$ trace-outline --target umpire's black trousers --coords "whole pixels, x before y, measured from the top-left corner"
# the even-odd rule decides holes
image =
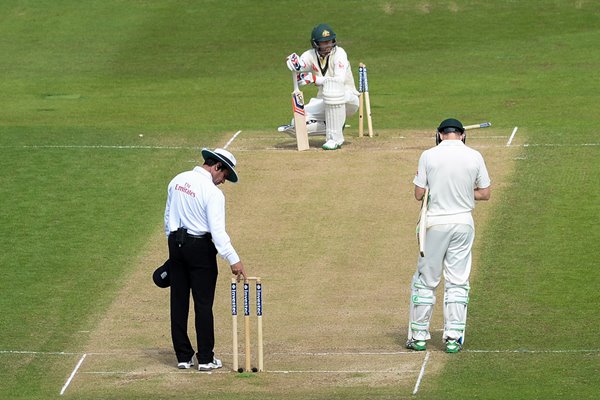
[[[198,363],[202,364],[212,362],[214,355],[214,323],[212,310],[218,273],[216,257],[217,251],[210,237],[200,238],[193,238],[186,235],[182,244],[173,232],[168,238],[169,256],[171,262],[170,273],[171,277],[170,298],[171,332],[174,349],[179,362],[187,362],[192,359],[194,352],[187,331],[190,297],[190,289],[194,300],[195,322],[198,349],[197,354]]]

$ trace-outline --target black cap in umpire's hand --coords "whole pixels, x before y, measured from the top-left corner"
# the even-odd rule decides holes
[[[152,277],[154,282],[158,287],[162,288],[166,288],[170,286],[170,260],[167,260],[163,265],[157,268],[154,272]]]

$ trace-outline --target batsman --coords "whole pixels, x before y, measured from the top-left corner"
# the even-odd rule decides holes
[[[461,350],[464,343],[470,285],[469,280],[472,258],[471,251],[475,235],[472,213],[476,200],[489,200],[491,193],[489,176],[482,154],[464,144],[465,129],[460,121],[450,118],[441,122],[437,129],[436,146],[424,151],[419,158],[417,174],[414,179],[414,195],[418,202],[422,200],[427,188],[429,189],[426,218],[427,222],[423,255],[419,256],[416,270],[411,283],[411,291],[407,348],[418,351],[426,350],[427,342],[430,338],[430,321],[436,298],[436,288],[444,277],[444,303],[443,307],[444,321],[443,338],[446,352],[455,353]]]
[[[307,128],[309,135],[325,134],[326,140],[322,147],[325,150],[335,150],[340,148],[344,142],[343,130],[346,118],[356,113],[359,107],[359,99],[347,54],[343,48],[337,45],[335,32],[328,24],[319,24],[312,30],[311,37],[312,48],[299,55],[295,53],[290,54],[286,60],[288,68],[297,74],[299,86],[314,84],[319,88],[316,98],[312,98],[305,106]],[[279,126],[278,130],[295,136],[294,120],[288,125]]]

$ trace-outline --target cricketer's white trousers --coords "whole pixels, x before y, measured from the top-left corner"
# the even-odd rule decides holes
[[[344,119],[338,122],[341,126],[338,132],[335,133],[333,139],[339,143],[343,143],[344,141],[342,130],[345,123],[345,119],[353,115],[358,111],[359,105],[359,97],[347,89],[345,92],[344,99],[345,103],[343,104],[344,110],[342,115]],[[327,121],[327,115],[326,105],[323,99],[314,97],[310,99],[310,101],[305,106],[306,120],[309,121],[314,120],[320,123],[324,122],[330,126],[334,125],[333,121]],[[323,128],[320,124],[316,124],[319,130]]]
[[[430,340],[430,321],[436,298],[435,291],[444,276],[444,324],[443,339],[454,339],[464,343],[469,291],[469,281],[472,259],[471,251],[475,235],[474,230],[470,225],[462,224],[433,225],[427,229],[424,252],[426,257],[419,257],[416,271],[413,277],[411,285],[411,296],[409,316],[408,340]]]
[[[325,105],[324,100],[320,98],[315,97],[310,99],[310,100],[305,106],[306,119],[307,121],[311,120],[324,121],[326,120],[325,113]],[[347,90],[345,93],[345,114],[347,118],[353,115],[358,111],[359,105],[359,97],[350,91]]]

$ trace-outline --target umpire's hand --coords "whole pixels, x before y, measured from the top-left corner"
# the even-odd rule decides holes
[[[243,263],[240,261],[236,263],[231,265],[231,269],[232,273],[233,274],[237,276],[237,279],[239,282],[242,276],[245,281],[247,277]]]

